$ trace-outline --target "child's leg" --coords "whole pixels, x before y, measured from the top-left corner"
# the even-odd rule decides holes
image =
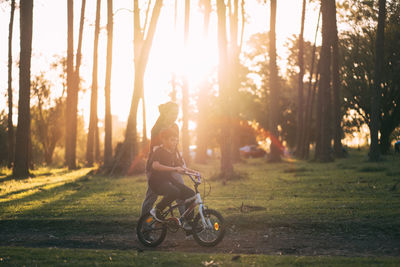
[[[185,211],[186,209],[185,210],[184,200],[180,199],[177,199],[176,201],[179,206],[178,209],[181,216]],[[183,184],[184,184],[184,181],[182,175],[176,172],[173,172],[171,175],[178,183]]]
[[[162,211],[176,199],[179,197],[180,191],[176,186],[167,181],[158,183],[152,185],[152,189],[158,194],[163,195],[163,197],[161,201],[155,207],[161,211]]]
[[[193,190],[186,186],[182,184],[175,184],[175,185],[179,190],[180,191],[179,198],[184,200],[194,196],[195,194],[195,192]],[[186,216],[187,219],[192,219],[193,217],[194,213],[193,211]],[[192,203],[187,203],[185,209],[187,209],[190,205]]]

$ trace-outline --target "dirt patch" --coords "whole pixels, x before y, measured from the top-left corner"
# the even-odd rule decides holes
[[[186,239],[185,234],[179,231],[175,233],[168,233],[166,239],[159,247],[150,249],[143,246],[137,240],[134,225],[128,226],[126,222],[112,222],[108,225],[97,225],[104,230],[90,231],[84,227],[77,229],[70,223],[73,229],[67,233],[58,222],[45,223],[41,226],[37,224],[30,227],[8,227],[4,221],[0,221],[0,246],[51,247],[74,248],[111,249],[123,250],[134,249],[143,252],[152,250],[163,251],[172,251],[206,253],[259,254],[280,255],[319,255],[342,256],[391,256],[400,257],[400,237],[398,233],[369,228],[361,228],[357,231],[349,231],[338,229],[334,231],[328,227],[313,225],[290,225],[260,226],[256,229],[240,229],[232,225],[228,227],[225,237],[221,243],[212,248],[205,248],[200,246],[192,239]],[[78,224],[84,226],[83,222]]]
[[[203,248],[199,246],[192,240],[185,240],[184,234],[169,234],[164,242],[156,249],[164,251],[178,251],[193,252],[247,254],[291,255],[319,255],[342,256],[400,256],[400,240],[391,238],[387,236],[376,237],[370,236],[350,236],[344,233],[337,233],[333,235],[328,233],[316,235],[310,231],[285,227],[278,227],[276,228],[266,228],[262,230],[239,230],[229,229],[224,239],[220,244],[213,248]]]

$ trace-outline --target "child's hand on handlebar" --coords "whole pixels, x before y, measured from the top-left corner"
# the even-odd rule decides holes
[[[196,176],[200,175],[200,172],[193,170],[192,169],[180,166],[176,166],[178,167],[174,167],[174,171],[179,173],[181,174],[185,174],[194,175]]]
[[[200,172],[199,172],[195,170],[193,170],[189,168],[184,167],[186,175],[187,174],[189,174],[197,176],[200,175]]]
[[[181,174],[184,174],[186,172],[184,167],[178,166],[176,168],[175,166],[175,171]]]

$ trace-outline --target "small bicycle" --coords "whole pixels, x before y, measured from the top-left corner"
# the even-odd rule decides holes
[[[180,217],[175,217],[174,214],[179,206],[178,204],[172,205],[163,212],[164,222],[159,222],[149,213],[143,215],[140,218],[137,225],[137,235],[138,239],[144,246],[155,247],[162,243],[166,236],[168,230],[173,233],[174,233],[181,229],[186,232],[186,236],[192,234],[194,239],[199,245],[209,247],[215,246],[223,239],[225,232],[225,224],[222,215],[216,211],[205,207],[200,194],[198,188],[201,183],[201,178],[200,173],[183,173],[190,177],[194,185],[195,192],[195,196],[185,200],[185,204],[190,203],[191,204]],[[183,223],[191,212],[195,210],[196,206],[198,206],[198,212],[191,223],[191,230],[184,230]]]

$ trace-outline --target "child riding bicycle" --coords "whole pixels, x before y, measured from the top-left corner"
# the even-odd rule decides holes
[[[204,203],[198,188],[202,181],[200,173],[182,166],[182,161],[178,159],[176,152],[176,148],[178,141],[178,133],[170,128],[162,131],[162,145],[155,150],[150,162],[151,170],[148,181],[149,188],[157,194],[163,196],[162,200],[149,212],[142,214],[138,221],[136,229],[137,237],[141,244],[148,247],[155,247],[162,243],[165,238],[168,231],[174,233],[181,229],[186,233],[186,237],[192,236],[195,241],[202,246],[211,247],[216,245],[223,239],[225,232],[225,225],[223,217],[218,211],[208,208]],[[189,177],[193,184],[194,191],[172,177],[173,172],[183,174]],[[178,199],[182,200],[186,208],[179,218],[173,214],[182,204],[171,205],[172,202]]]
[[[161,134],[161,146],[157,148],[153,155],[151,165],[152,170],[148,182],[150,189],[156,193],[163,196],[162,200],[149,212],[157,221],[161,222],[165,221],[162,215],[162,211],[176,199],[180,199],[184,200],[192,197],[196,194],[192,189],[176,181],[172,176],[172,172],[177,172],[182,174],[186,172],[196,172],[192,170],[181,166],[181,161],[177,158],[176,151],[176,147],[178,144],[178,139],[177,132],[170,128],[167,128]],[[184,222],[184,228],[186,229],[190,228],[187,222]],[[186,203],[186,209],[190,204],[191,203]],[[187,217],[189,219],[194,215],[192,214]]]

